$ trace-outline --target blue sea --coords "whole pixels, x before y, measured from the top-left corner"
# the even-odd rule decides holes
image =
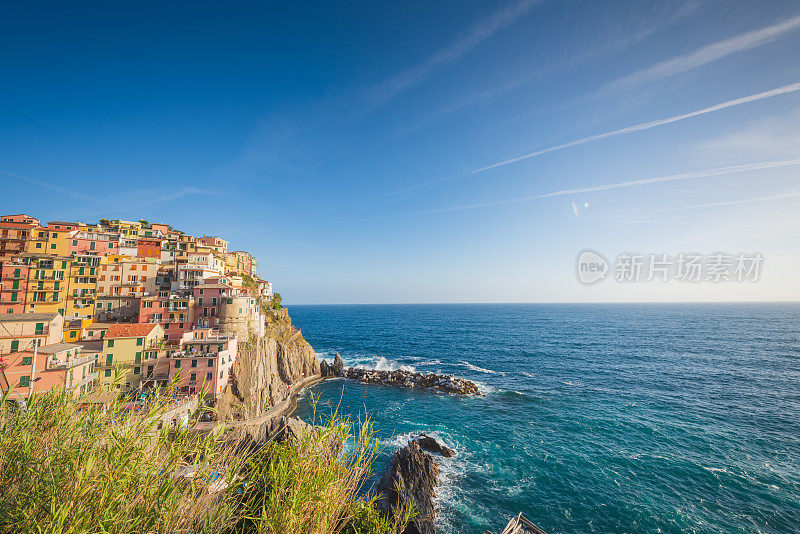
[[[404,367],[423,372],[450,373],[479,382],[485,397],[461,397],[337,380],[324,381],[305,394],[319,394],[325,406],[337,405],[355,417],[369,413],[386,447],[374,466],[378,476],[394,452],[412,435],[426,431],[457,451],[455,458],[439,460],[442,486],[437,497],[437,524],[441,533],[500,532],[508,517],[520,511],[548,533],[601,532],[800,533],[800,304],[643,304],[531,305],[396,305],[290,306],[291,318],[320,356],[330,359],[339,351],[346,365],[387,369]],[[301,405],[298,414],[309,416],[308,405]]]

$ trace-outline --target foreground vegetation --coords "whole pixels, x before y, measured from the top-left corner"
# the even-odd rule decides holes
[[[359,497],[378,447],[369,421],[357,426],[333,413],[322,426],[280,443],[272,442],[259,446],[222,439],[222,431],[201,435],[189,431],[190,425],[178,428],[159,427],[166,406],[155,401],[146,413],[131,413],[118,401],[99,409],[90,407],[60,390],[33,396],[22,410],[9,401],[10,391],[0,401],[0,532],[83,533],[348,533],[355,534],[399,532],[413,513],[407,509],[401,516],[387,517],[374,512],[374,497]]]

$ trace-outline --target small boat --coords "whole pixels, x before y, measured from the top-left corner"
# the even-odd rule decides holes
[[[538,527],[529,520],[523,516],[521,512],[517,516],[513,516],[502,532],[502,534],[546,534],[543,530]]]

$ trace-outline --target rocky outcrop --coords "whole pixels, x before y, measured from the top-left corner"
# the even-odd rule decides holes
[[[312,347],[303,338],[301,333],[291,325],[287,314],[285,317],[267,321],[267,332],[263,337],[252,336],[248,339],[240,339],[236,358],[231,369],[231,375],[223,391],[217,400],[218,419],[227,421],[253,419],[263,415],[266,410],[286,399],[289,395],[291,386],[310,376],[320,375],[320,363]]]
[[[414,439],[413,441],[419,444],[419,445],[423,450],[441,455],[447,458],[454,456],[455,452],[447,446],[436,441],[436,439],[425,434],[421,434]]]
[[[439,470],[434,460],[429,454],[425,453],[417,442],[412,442],[398,451],[384,473],[378,486],[378,492],[382,495],[377,504],[380,511],[387,514],[398,513],[412,504],[417,514],[405,528],[403,534],[436,534],[436,529],[434,524],[435,512],[433,500],[438,482]]]
[[[335,375],[367,383],[419,389],[426,389],[446,393],[464,395],[481,395],[477,385],[473,382],[453,375],[439,375],[434,373],[424,374],[404,370],[384,371],[350,367],[342,370],[339,374]]]
[[[325,378],[340,377],[343,373],[343,362],[341,357],[339,353],[336,353],[333,364],[328,364],[326,360],[321,360],[321,376]]]

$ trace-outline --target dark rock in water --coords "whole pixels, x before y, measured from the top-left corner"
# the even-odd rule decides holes
[[[332,366],[328,364],[326,360],[322,359],[320,361],[320,373],[323,378],[328,378],[335,377],[336,375]]]
[[[455,455],[454,451],[448,447],[436,441],[436,439],[425,434],[422,434],[413,440],[420,445],[421,448],[426,451],[440,454],[444,457],[451,457]]]
[[[417,514],[405,528],[403,534],[436,534],[436,529],[434,525],[435,513],[433,501],[438,480],[439,470],[433,458],[424,452],[418,443],[413,442],[398,451],[384,473],[378,486],[378,492],[382,495],[377,504],[379,509],[385,513],[389,513],[396,509],[399,513],[405,507],[413,504]]]
[[[333,364],[328,364],[325,360],[321,360],[320,363],[321,376],[325,378],[338,377],[343,376],[343,362],[341,357],[339,353],[336,353]]]
[[[335,376],[342,376],[344,367],[342,359],[338,351],[335,356],[333,365],[333,369]]]
[[[339,376],[367,383],[371,383],[401,387],[433,390],[438,392],[465,395],[481,395],[476,383],[451,375],[439,375],[434,373],[424,374],[404,370],[384,371],[350,367],[343,370]]]

